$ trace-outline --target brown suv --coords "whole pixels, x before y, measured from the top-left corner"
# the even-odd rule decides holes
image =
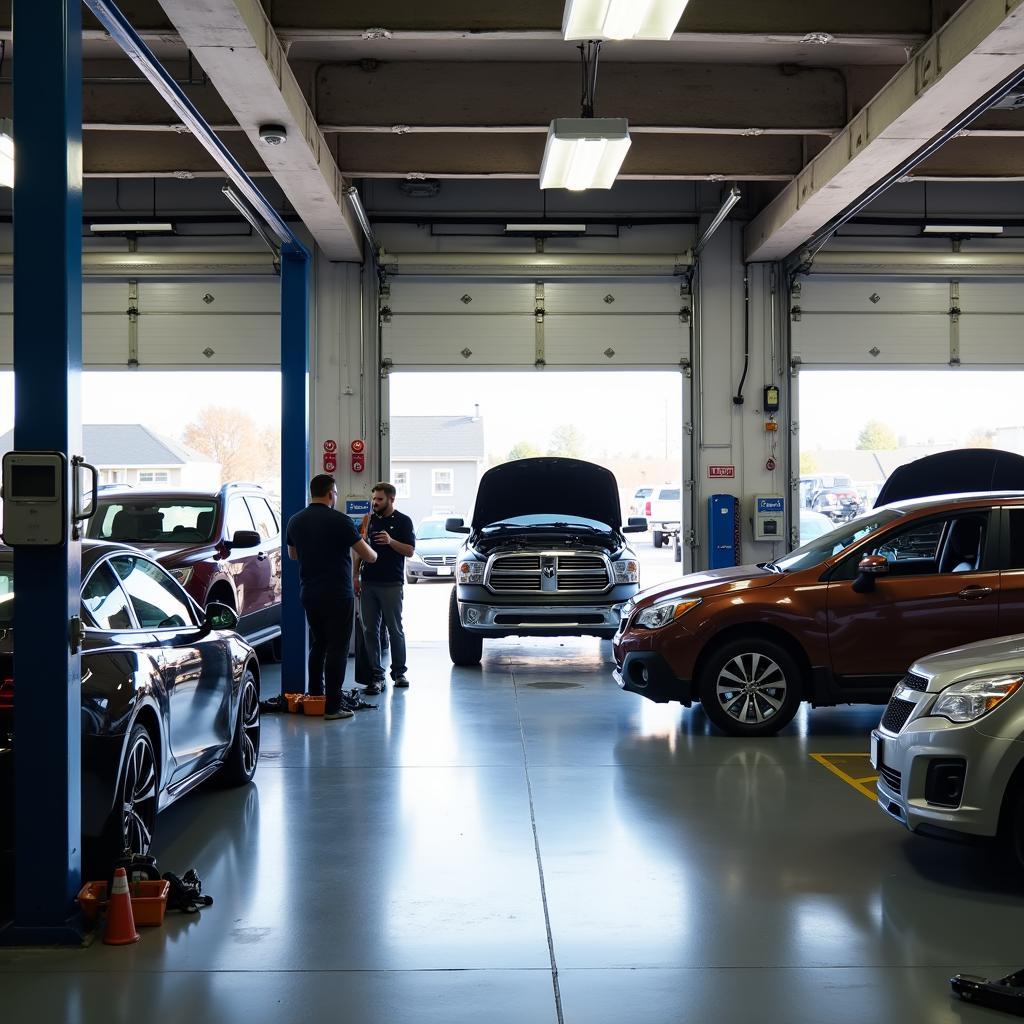
[[[618,685],[656,701],[678,700],[687,706],[698,699],[715,725],[736,736],[774,734],[791,720],[803,699],[818,707],[847,703],[884,703],[909,664],[931,652],[1024,630],[1024,493],[955,494],[888,505],[817,538],[774,562],[695,573],[642,592],[624,608],[614,647]]]
[[[129,488],[99,492],[97,513],[89,522],[88,537],[127,544],[140,548],[168,569],[202,608],[215,601],[230,606],[239,616],[238,630],[251,645],[278,641],[281,629],[281,534],[279,514],[272,496],[256,484],[230,483],[213,492],[167,489],[144,491]]]

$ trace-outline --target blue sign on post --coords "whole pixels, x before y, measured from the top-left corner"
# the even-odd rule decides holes
[[[358,526],[364,516],[369,514],[371,506],[370,499],[352,499],[346,498],[345,503],[345,512]]]
[[[758,497],[756,500],[756,514],[761,515],[780,515],[784,514],[784,506],[785,498],[781,497]]]

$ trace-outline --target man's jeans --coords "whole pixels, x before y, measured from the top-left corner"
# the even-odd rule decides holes
[[[326,713],[333,713],[340,708],[354,613],[354,602],[352,598],[316,598],[307,596],[302,600],[309,629],[308,683],[310,695],[324,695],[326,690]]]
[[[363,581],[360,599],[360,614],[366,650],[373,683],[384,683],[385,676],[382,661],[380,635],[380,627],[382,619],[390,636],[391,656],[391,678],[395,679],[406,674],[406,642],[402,622],[403,594],[403,584],[369,584]]]

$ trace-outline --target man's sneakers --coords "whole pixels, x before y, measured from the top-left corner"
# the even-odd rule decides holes
[[[354,712],[345,707],[339,707],[337,710],[325,713],[323,717],[326,720],[333,720],[346,719],[354,717]]]
[[[380,695],[384,689],[384,683],[374,681],[365,687],[364,694],[371,696]]]
[[[394,679],[393,684],[395,688],[408,688],[410,684],[408,678],[403,674]]]

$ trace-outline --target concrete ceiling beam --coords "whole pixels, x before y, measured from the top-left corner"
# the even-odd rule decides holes
[[[344,182],[337,165],[290,68],[282,48],[258,0],[160,0],[165,13],[208,77],[326,257],[336,260],[360,260],[363,244],[360,230],[343,195]],[[274,147],[259,142],[260,124],[281,124],[287,131],[287,141]]]
[[[310,82],[312,104],[319,122],[327,131],[369,127],[390,130],[395,126],[470,128],[546,128],[558,116],[578,116],[579,68],[572,63],[416,62],[297,66],[297,76]],[[711,64],[606,63],[600,68],[597,112],[628,118],[632,127],[693,130],[834,132],[846,123],[847,90],[842,72],[829,69]]]
[[[1003,82],[1019,71],[1024,62],[1024,0],[968,0],[844,129],[745,229],[745,258],[749,261],[781,260],[802,247]]]

